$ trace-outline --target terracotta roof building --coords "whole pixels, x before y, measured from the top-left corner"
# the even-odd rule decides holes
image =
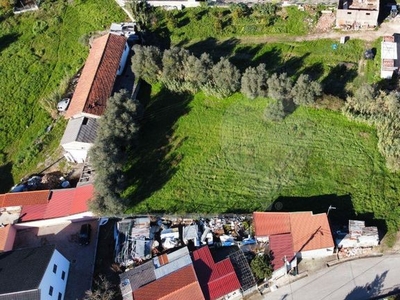
[[[240,284],[229,257],[217,263],[216,264],[207,245],[197,250],[192,253],[193,258],[193,262],[205,299],[210,300],[217,299],[227,295],[234,295],[240,294]]]
[[[94,185],[89,184],[69,189],[52,190],[49,201],[45,204],[27,205],[23,205],[21,216],[20,220],[23,222],[39,220],[43,220],[64,217],[86,212],[89,211],[89,201],[94,197]]]
[[[7,224],[7,225],[0,227],[0,253],[6,251],[8,251],[12,250],[16,234],[16,231],[15,227],[11,224]]]
[[[8,193],[0,195],[0,207],[17,206],[29,205],[40,204],[45,204],[49,202],[50,196],[50,190],[41,190],[39,191],[30,191],[24,192]]]
[[[106,108],[107,101],[112,94],[116,77],[121,73],[125,65],[129,50],[126,37],[112,34],[108,34],[94,40],[90,52],[83,69],[71,101],[70,106],[66,112],[65,118],[69,118],[77,116],[85,116],[98,117],[102,116]]]
[[[280,253],[285,256],[290,256],[295,252],[304,257],[308,255],[312,257],[319,256],[327,256],[333,253],[334,244],[328,219],[325,213],[315,215],[309,211],[307,212],[277,213],[273,212],[253,212],[253,218],[256,238],[269,241],[271,250],[276,253]],[[276,263],[281,264],[276,261]]]
[[[192,264],[187,266],[165,276],[158,280],[148,284],[134,291],[133,294],[135,300],[153,300],[157,299],[170,300],[203,300],[204,298]]]

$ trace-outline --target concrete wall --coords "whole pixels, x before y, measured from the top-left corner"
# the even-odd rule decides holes
[[[92,144],[90,143],[85,143],[74,141],[76,142],[72,142],[65,144],[61,145],[66,153],[67,154],[63,154],[68,161],[77,163],[81,163],[85,162],[89,150],[92,146]]]
[[[331,248],[325,248],[313,250],[305,251],[298,253],[295,255],[299,258],[321,258],[333,255],[334,254],[333,251],[334,247],[329,247]]]
[[[86,212],[69,216],[58,218],[43,220],[27,222],[19,223],[14,225],[16,229],[21,229],[38,227],[55,225],[63,223],[76,222],[87,220],[97,219],[98,217],[93,214],[93,213],[89,211],[90,212]]]
[[[338,9],[336,13],[336,27],[347,26],[351,26],[356,25],[356,27],[376,27],[378,24],[378,17],[379,11],[371,10],[356,10],[342,9]]]
[[[46,270],[41,282],[39,286],[41,297],[41,299],[46,300],[53,300],[64,299],[65,295],[70,263],[61,253],[55,250]],[[52,292],[50,296],[50,290],[52,287]]]
[[[181,9],[185,7],[196,7],[200,6],[201,2],[191,1],[159,1],[156,0],[152,1],[147,1],[151,6],[160,7],[179,9]]]
[[[121,75],[123,72],[130,50],[126,42],[125,44],[124,51],[121,57],[120,64],[119,62],[119,67],[117,72],[117,76]]]

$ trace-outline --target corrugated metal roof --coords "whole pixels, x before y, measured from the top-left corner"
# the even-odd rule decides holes
[[[269,237],[269,245],[271,253],[272,258],[272,264],[275,271],[285,265],[285,259],[290,262],[294,258],[293,241],[292,234],[288,233],[290,234],[273,235]]]
[[[240,288],[240,284],[230,259],[228,258],[217,263],[215,263],[212,257],[208,245],[197,250],[192,253],[193,257],[194,265],[198,279],[202,288],[205,299],[209,299],[211,300],[219,298],[232,292]]]
[[[167,275],[188,265],[192,264],[192,260],[189,254],[188,255],[181,257],[178,258],[173,261],[166,264],[160,266],[160,267],[155,269],[155,274],[157,279],[158,279]]]
[[[62,137],[60,144],[63,145],[73,142],[92,143],[94,142],[96,137],[98,126],[98,121],[96,118],[81,117],[77,118],[70,119]]]
[[[120,273],[120,278],[121,282],[124,282],[124,280],[128,279],[130,283],[131,291],[133,292],[145,285],[156,280],[153,263],[152,261],[147,262],[121,274]]]
[[[24,205],[21,214],[21,221],[24,222],[36,220],[49,219],[67,216],[89,211],[88,202],[94,197],[94,187],[92,184],[88,184],[75,188],[51,190],[51,197],[49,202],[45,204],[33,205]]]

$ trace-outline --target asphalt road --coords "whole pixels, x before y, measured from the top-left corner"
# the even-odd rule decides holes
[[[387,294],[394,290],[400,290],[400,255],[396,254],[375,258],[368,258],[355,260],[324,269],[310,276],[285,286],[279,288],[274,292],[263,295],[265,299],[294,300],[311,299],[315,300],[342,299],[350,300],[355,299],[370,299],[377,296]]]

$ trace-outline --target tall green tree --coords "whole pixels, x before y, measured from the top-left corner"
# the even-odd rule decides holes
[[[172,48],[164,51],[162,59],[162,63],[163,69],[161,79],[165,86],[172,91],[179,92],[184,91],[184,83],[186,79],[187,75],[185,65],[188,61],[190,55],[188,51],[182,48],[176,47]]]
[[[268,89],[268,95],[269,97],[278,101],[282,101],[287,99],[291,97],[290,96],[291,90],[293,85],[291,80],[287,75],[286,73],[283,73],[278,76],[275,72],[273,75],[269,77],[267,81]]]
[[[255,68],[253,67],[248,67],[242,76],[241,81],[241,92],[247,97],[251,99],[258,97],[266,97],[268,89],[267,85],[268,73],[266,69],[266,65],[262,63]]]
[[[94,212],[104,215],[114,215],[122,213],[126,207],[126,200],[120,197],[125,188],[124,167],[128,159],[136,147],[137,143],[137,137],[139,128],[138,121],[142,113],[140,104],[138,101],[130,99],[128,92],[124,90],[113,95],[107,102],[107,108],[100,122],[95,142],[89,152],[90,160],[96,172],[95,183],[96,196],[91,208]]]
[[[321,84],[317,82],[310,79],[309,75],[305,74],[301,74],[298,78],[291,92],[293,98],[293,102],[297,105],[311,106],[315,104],[316,98],[322,94],[322,89]]]
[[[152,17],[153,17],[154,13],[153,7],[145,0],[132,0],[130,4],[130,8],[133,16],[139,26],[141,30],[148,28],[149,25]]]
[[[227,58],[221,57],[220,61],[213,66],[210,73],[210,80],[203,87],[204,92],[209,95],[212,95],[218,98],[223,98],[227,97],[231,95],[235,92],[239,90],[240,86],[240,82],[241,76],[240,72]]]
[[[132,57],[132,70],[137,77],[141,78],[147,82],[153,84],[159,81],[161,76],[162,70],[162,54],[159,48],[152,46],[146,46],[136,45],[133,47],[134,53]]]

